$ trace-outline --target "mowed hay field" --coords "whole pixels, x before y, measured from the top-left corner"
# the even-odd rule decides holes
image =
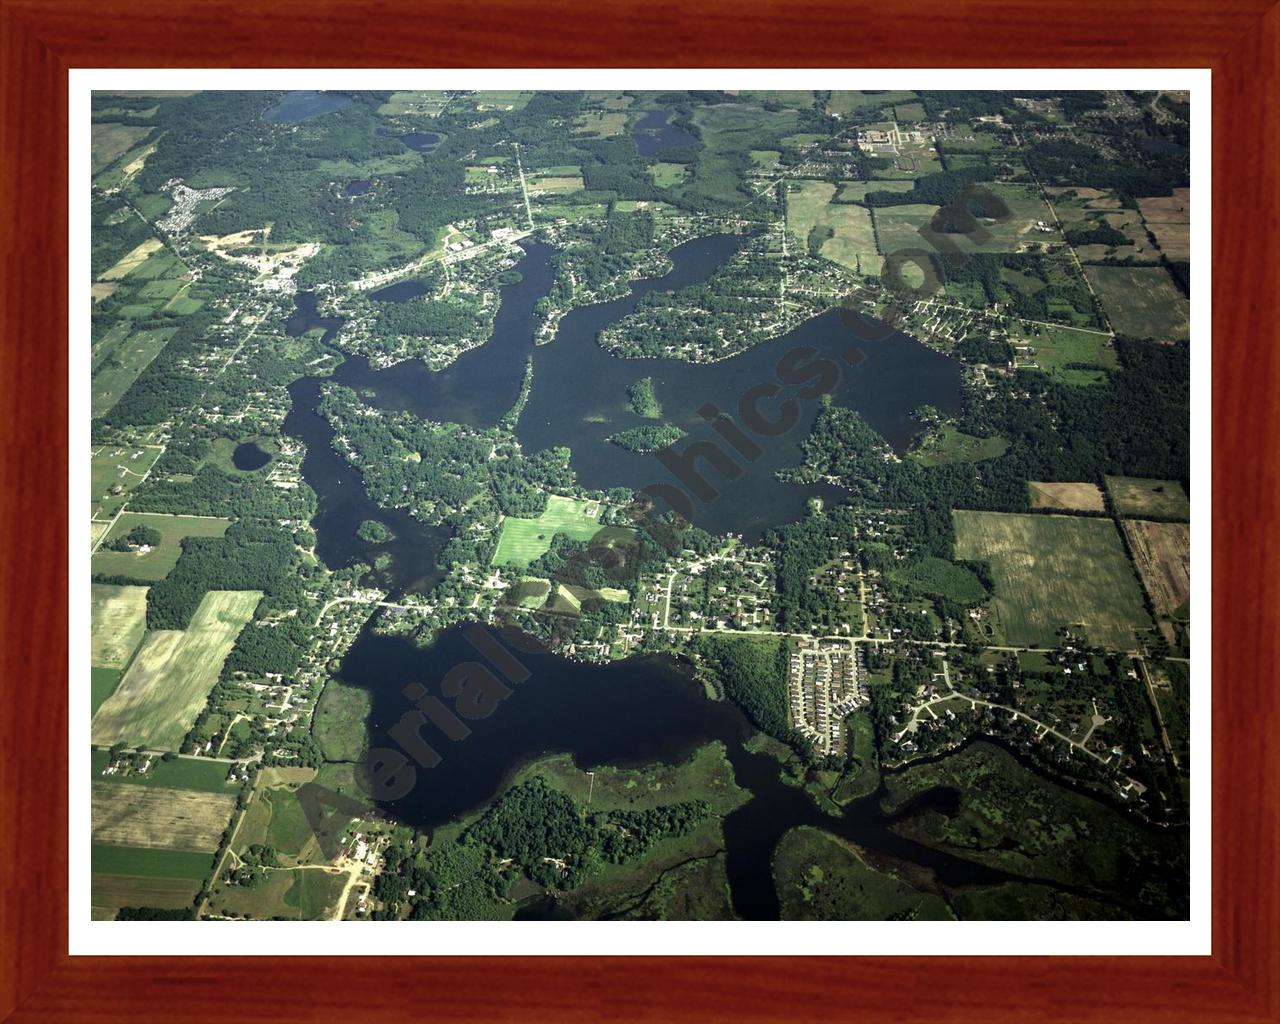
[[[201,710],[241,629],[249,621],[263,594],[259,591],[211,591],[205,594],[185,631],[155,631],[147,637],[114,694],[102,704],[92,722],[92,741],[100,746],[120,742],[176,750]]]
[[[91,449],[91,515],[99,519],[110,519],[120,510],[129,495],[142,481],[164,450],[159,446],[101,446]],[[99,415],[95,407],[92,414]]]
[[[1029,485],[1031,504],[1032,508],[1052,508],[1057,509],[1104,512],[1105,508],[1104,496],[1096,484],[1084,482],[1076,483],[1046,482],[1030,481]]]
[[[1189,579],[1190,527],[1188,523],[1172,523],[1125,520],[1123,526],[1134,560],[1152,603],[1158,615],[1181,619],[1189,618],[1190,583]]]
[[[1157,479],[1122,477],[1106,477],[1105,482],[1116,510],[1121,516],[1156,517],[1175,519],[1188,519],[1190,512],[1189,498],[1178,481]]]
[[[143,580],[156,581],[164,578],[176,564],[181,553],[181,540],[186,537],[222,537],[229,525],[229,520],[221,518],[128,512],[121,515],[92,557],[91,570],[95,575],[120,576]],[[162,542],[146,554],[130,551],[119,552],[106,549],[106,545],[123,536],[140,524],[161,532]]]
[[[1090,266],[1083,269],[1116,333],[1137,338],[1152,338],[1163,342],[1189,339],[1189,302],[1178,289],[1169,273],[1162,267]]]
[[[556,533],[564,533],[572,539],[583,541],[590,540],[601,528],[599,521],[601,506],[599,502],[551,495],[543,513],[536,519],[508,517],[502,522],[502,530],[491,564],[526,566],[548,550]]]
[[[1162,252],[1172,261],[1186,260],[1190,258],[1190,188],[1175,188],[1171,196],[1139,198],[1137,202],[1144,221],[1155,237]]]
[[[958,510],[953,513],[956,532],[956,558],[988,562],[995,584],[993,605],[1009,645],[1054,647],[1060,626],[1081,628],[1091,643],[1125,651],[1135,646],[1135,631],[1151,627],[1138,582],[1113,521],[1101,518],[1032,514],[990,513]]]
[[[99,276],[98,281],[111,281],[123,279],[145,262],[152,253],[161,248],[163,244],[158,238],[148,238],[124,256],[114,265]]]
[[[123,669],[144,635],[146,621],[146,596],[149,588],[138,586],[118,586],[95,583],[91,585],[91,666],[112,669]]]
[[[878,274],[883,260],[876,251],[870,211],[862,206],[851,204],[830,204],[838,186],[822,181],[802,181],[792,184],[787,193],[787,230],[798,246],[807,247],[811,232],[832,233],[818,248],[819,255],[845,267],[866,274]]]
[[[91,174],[96,175],[132,148],[153,130],[149,127],[128,125],[110,122],[104,122],[91,125]]]
[[[92,839],[95,844],[136,848],[213,852],[218,846],[222,832],[226,828],[236,804],[236,794],[202,792],[156,786],[126,785],[108,781],[94,781],[91,790],[92,812]]]

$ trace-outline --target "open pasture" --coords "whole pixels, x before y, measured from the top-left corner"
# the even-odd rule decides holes
[[[118,669],[125,667],[144,634],[146,625],[146,597],[148,588],[139,586],[118,586],[94,583],[91,587],[91,664],[96,667]]]
[[[596,137],[606,137],[619,135],[625,132],[628,118],[626,112],[616,111],[609,112],[603,111],[589,111],[580,115],[574,122],[574,134]]]
[[[93,743],[107,746],[118,741],[176,751],[203,706],[239,633],[251,617],[263,594],[259,591],[209,591],[202,599],[187,630],[155,631],[147,637],[115,693],[99,709],[92,722]]]
[[[790,185],[787,194],[787,229],[799,246],[807,246],[811,237],[819,255],[847,268],[866,274],[878,274],[882,261],[876,249],[870,211],[863,206],[852,204],[831,204],[837,187],[831,183],[816,181],[802,181]]]
[[[119,261],[99,276],[98,281],[113,281],[123,279],[147,261],[148,257],[157,250],[161,248],[163,244],[158,238],[148,238],[122,257]]]
[[[1067,384],[1086,385],[1104,382],[1111,371],[1119,365],[1112,339],[1104,333],[1093,330],[1018,321],[1009,323],[1009,340],[1015,351],[1015,360],[1018,367],[1039,369]]]
[[[1189,499],[1179,481],[1126,477],[1106,477],[1105,482],[1117,513],[1122,516],[1151,517],[1166,519],[1188,519],[1190,512]]]
[[[1105,511],[1104,497],[1099,487],[1092,482],[1051,482],[1029,481],[1031,507],[1057,509],[1072,511]]]
[[[107,445],[94,448],[91,452],[91,515],[100,520],[108,520],[122,507],[127,497],[140,483],[163,451],[157,446],[125,446]]]
[[[151,132],[151,128],[111,122],[93,123],[91,129],[91,174],[96,175],[126,153]]]
[[[1125,520],[1122,525],[1134,560],[1157,615],[1180,619],[1189,618],[1190,580],[1190,527],[1188,523],[1174,523]]]
[[[536,520],[510,517],[503,520],[501,534],[491,562],[495,565],[527,566],[548,550],[556,533],[563,533],[575,540],[588,541],[601,530],[599,519],[601,507],[599,502],[551,495],[543,513]]]
[[[916,99],[915,92],[903,90],[876,92],[844,90],[832,91],[826,105],[828,113],[844,116],[854,113],[860,113],[878,110],[899,103],[908,103]]]
[[[91,415],[95,418],[103,416],[112,409],[146,368],[163,349],[177,328],[166,327],[132,332],[103,353],[103,358],[93,372],[91,386]]]
[[[235,807],[236,799],[234,793],[212,793],[152,786],[115,785],[110,782],[94,780],[91,791],[92,836],[94,843],[135,848],[214,852]]]
[[[98,550],[94,553],[91,565],[92,573],[153,581],[163,580],[176,564],[181,553],[181,540],[186,537],[222,537],[229,524],[229,519],[195,516],[179,516],[155,513],[126,512],[121,514]],[[162,539],[160,544],[144,554],[132,551],[119,552],[106,549],[106,544],[126,534],[139,525],[150,527],[160,532]]]
[[[1189,339],[1190,317],[1189,303],[1175,285],[1172,278],[1164,267],[1086,266],[1083,270],[1117,334],[1139,338],[1152,338],[1162,342]]]
[[[437,117],[449,101],[444,91],[428,90],[416,91],[396,91],[378,109],[379,114],[390,116],[416,116]]]
[[[1127,650],[1135,646],[1135,631],[1151,627],[1139,586],[1113,521],[1102,518],[1033,514],[994,513],[956,510],[954,514],[957,558],[989,563],[995,586],[993,603],[1008,644],[1051,647],[1059,641],[1058,631],[1063,625],[1084,634],[1090,642],[1112,649]]]

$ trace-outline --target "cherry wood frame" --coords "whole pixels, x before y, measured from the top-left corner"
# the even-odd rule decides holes
[[[563,0],[477,4],[380,0],[191,0],[0,0],[0,205],[0,317],[0,438],[0,567],[0,1020],[22,1021],[396,1021],[427,1015],[438,1020],[638,1020],[1219,1021],[1280,1021],[1277,756],[1269,741],[1277,729],[1276,504],[1277,264],[1280,11],[1271,0],[868,0],[716,4]],[[377,67],[487,66],[640,67],[1209,67],[1213,69],[1214,402],[1213,953],[1197,958],[718,958],[93,958],[67,955],[67,532],[67,69],[112,66]]]

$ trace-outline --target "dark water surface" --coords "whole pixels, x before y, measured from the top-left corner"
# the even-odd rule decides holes
[[[820,809],[804,790],[783,781],[778,760],[743,746],[753,730],[740,710],[733,704],[708,700],[685,662],[668,656],[644,656],[603,666],[570,661],[538,649],[528,638],[512,630],[484,633],[513,657],[519,669],[506,671],[467,637],[480,627],[456,626],[441,632],[430,648],[419,648],[405,638],[375,635],[367,627],[346,655],[340,673],[342,680],[371,690],[370,747],[408,750],[419,738],[430,750],[419,764],[438,755],[435,767],[417,767],[413,787],[405,797],[380,805],[394,819],[428,831],[486,805],[521,766],[546,753],[569,753],[583,771],[603,765],[634,767],[656,763],[679,764],[709,739],[723,742],[738,785],[752,794],[748,802],[724,818],[725,866],[735,913],[747,919],[776,919],[780,911],[772,873],[772,853],[787,830],[804,825],[819,827],[854,842],[884,865],[923,868],[947,886],[990,885],[1028,879],[944,853],[896,834],[891,826],[912,814],[927,811],[952,815],[959,809],[959,794],[945,786],[922,793],[890,816],[879,809],[884,786],[833,817]],[[510,693],[486,718],[456,719],[466,735],[449,735],[430,720],[415,720],[404,733],[396,725],[416,710],[402,688],[415,682],[453,711],[456,703],[442,691],[441,680],[451,672],[475,673],[477,663],[494,673]],[[1044,882],[1059,891],[1096,898],[1107,894]],[[524,918],[551,913],[554,907],[539,902],[522,911]]]
[[[648,158],[653,156],[664,148],[680,146],[695,146],[699,140],[685,129],[667,123],[674,112],[669,109],[649,111],[637,124],[632,135],[641,156]]]
[[[350,182],[345,186],[344,193],[347,196],[358,196],[366,194],[369,190],[372,182],[368,179],[357,179]]]
[[[402,133],[397,134],[389,131],[384,128],[377,128],[376,133],[380,136],[396,139],[408,148],[423,153],[429,152],[437,146],[443,137],[438,133],[422,131]]]
[[[253,471],[261,468],[271,461],[271,455],[261,449],[251,441],[237,446],[232,453],[232,462],[235,468],[244,471]]]
[[[959,366],[903,334],[858,345],[837,313],[820,316],[787,335],[717,364],[695,365],[668,359],[618,359],[596,344],[598,331],[629,313],[645,293],[703,282],[737,251],[743,236],[717,235],[685,243],[672,252],[673,272],[660,279],[637,282],[624,298],[567,313],[550,345],[534,347],[535,304],[551,288],[553,248],[531,243],[518,267],[522,280],[504,287],[492,338],[436,373],[415,360],[377,371],[362,357],[346,357],[332,380],[368,392],[375,407],[478,426],[495,424],[518,398],[527,357],[533,353],[533,386],[517,431],[526,452],[567,444],[582,485],[598,488],[670,483],[677,479],[654,457],[625,452],[604,439],[612,432],[642,423],[629,409],[625,388],[642,377],[652,377],[664,417],[690,434],[677,447],[717,437],[702,416],[709,405],[739,418],[739,401],[757,385],[777,386],[760,410],[771,418],[789,397],[800,411],[791,429],[776,437],[759,437],[755,459],[739,458],[743,475],[729,482],[706,470],[720,496],[698,504],[696,521],[710,530],[751,534],[799,518],[809,495],[835,496],[833,489],[780,484],[773,472],[799,463],[800,448],[819,406],[793,371],[825,361],[839,372],[832,399],[855,409],[899,450],[909,444],[917,429],[910,413],[924,403],[954,413],[961,403]],[[925,868],[947,885],[988,885],[1015,877],[900,838],[889,827],[902,817],[880,814],[877,794],[851,804],[839,818],[824,813],[803,790],[782,782],[777,760],[744,748],[751,727],[736,705],[708,700],[685,663],[669,657],[642,657],[603,666],[573,662],[535,648],[513,631],[500,634],[529,678],[508,684],[511,693],[488,718],[456,720],[468,735],[451,738],[429,721],[395,729],[413,706],[403,689],[414,682],[452,708],[440,682],[456,667],[483,661],[463,625],[443,631],[428,649],[400,637],[378,636],[367,625],[343,660],[340,677],[371,692],[370,743],[392,748],[421,741],[441,757],[438,766],[419,769],[413,790],[384,807],[397,820],[430,830],[488,802],[520,766],[547,752],[569,752],[580,766],[680,763],[709,739],[724,742],[737,781],[753,798],[725,818],[726,870],[736,913],[763,920],[779,915],[770,862],[777,842],[789,828],[814,824],[849,839],[886,864]],[[392,593],[427,592],[443,578],[435,563],[449,531],[423,525],[403,510],[378,508],[368,497],[361,474],[332,449],[333,428],[316,412],[322,378],[294,381],[285,432],[307,445],[301,473],[318,495],[317,553],[332,568],[381,561],[371,580]],[[295,336],[318,329],[331,339],[343,320],[318,314],[315,294],[301,293],[287,329]],[[366,518],[381,522],[396,538],[384,544],[363,543],[354,534]],[[921,798],[916,808],[946,814],[955,796],[941,791]],[[415,293],[412,280],[382,290],[374,299],[399,302]]]
[[[296,91],[288,93],[276,106],[269,109],[262,115],[265,120],[276,123],[296,123],[339,110],[351,105],[352,99],[348,96],[331,92]]]

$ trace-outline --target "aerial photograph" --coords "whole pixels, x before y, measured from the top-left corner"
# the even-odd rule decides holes
[[[1191,101],[1188,91],[530,90],[95,91],[91,105],[91,335],[71,373],[87,383],[91,488],[91,590],[89,675],[91,731],[91,903],[93,921],[1187,921],[1191,905],[1190,341]]]

